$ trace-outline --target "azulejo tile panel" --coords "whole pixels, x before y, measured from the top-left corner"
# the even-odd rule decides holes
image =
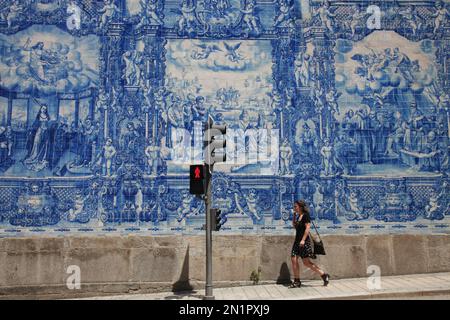
[[[291,207],[294,199],[307,199],[313,216],[323,233],[398,233],[413,232],[446,233],[450,232],[449,171],[450,5],[443,1],[203,0],[0,0],[0,187],[0,236],[88,233],[203,234],[204,204],[188,192],[188,164],[201,160],[202,124],[208,115],[228,126],[227,163],[217,166],[214,176],[214,203],[226,213],[227,219],[221,233],[290,234]]]

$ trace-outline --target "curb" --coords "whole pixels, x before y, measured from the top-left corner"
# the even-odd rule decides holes
[[[387,292],[373,293],[365,295],[361,294],[351,295],[347,295],[336,297],[331,297],[312,299],[302,299],[305,300],[361,300],[375,298],[390,298],[409,297],[426,296],[443,295],[450,294],[450,288],[444,288],[442,289],[419,290],[417,291],[403,291]]]

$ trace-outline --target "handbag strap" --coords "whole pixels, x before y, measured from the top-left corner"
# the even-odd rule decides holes
[[[311,220],[311,221],[316,232],[318,236],[320,241],[322,241],[319,233],[315,225],[313,220]]]

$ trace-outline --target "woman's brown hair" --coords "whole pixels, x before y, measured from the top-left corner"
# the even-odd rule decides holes
[[[305,201],[303,200],[298,200],[294,202],[296,203],[294,204],[297,204],[300,208],[303,214],[309,215],[310,213],[310,211]]]

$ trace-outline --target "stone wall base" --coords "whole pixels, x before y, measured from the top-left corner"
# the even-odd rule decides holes
[[[167,291],[199,290],[199,294],[203,294],[205,275],[205,239],[201,236],[72,236],[63,238],[0,238],[0,298],[13,297],[57,298],[130,293],[145,293]],[[369,266],[378,266],[382,276],[408,274],[444,272],[450,272],[450,235],[329,235],[322,237],[328,255],[318,257],[315,263],[332,275],[332,279],[366,277],[373,273]],[[261,267],[261,283],[287,283],[292,276],[290,258],[293,236],[252,235],[248,236],[213,235],[213,278],[215,287],[249,285],[251,272]],[[70,290],[66,284],[74,274],[70,266],[78,266],[80,271],[81,288]],[[301,265],[301,278],[306,279],[318,279],[316,275]]]

